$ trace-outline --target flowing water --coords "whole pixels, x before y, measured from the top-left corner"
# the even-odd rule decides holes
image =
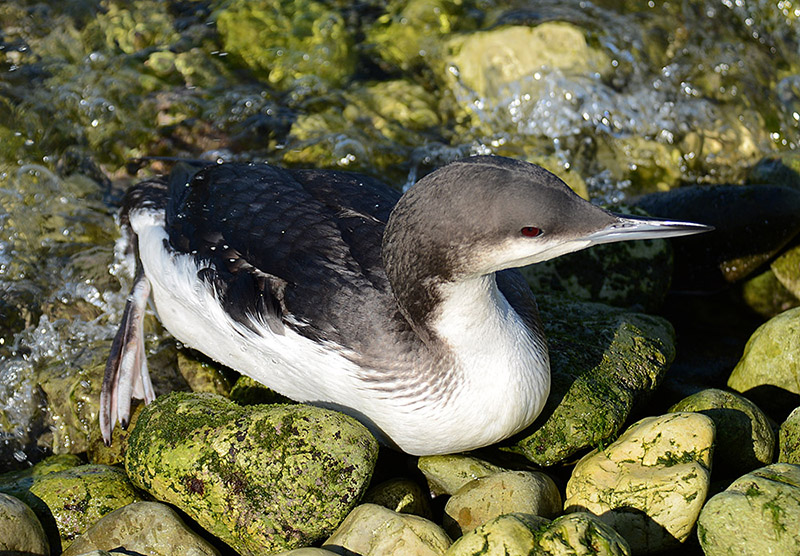
[[[47,454],[85,451],[94,420],[103,362],[130,282],[114,219],[122,191],[133,180],[169,169],[171,157],[210,160],[262,160],[296,166],[322,166],[369,172],[402,188],[442,162],[471,153],[496,153],[543,164],[597,202],[620,202],[635,194],[695,183],[736,183],[747,179],[749,169],[763,157],[795,149],[800,139],[800,4],[788,0],[556,1],[421,0],[350,3],[336,0],[284,2],[115,0],[52,2],[8,0],[0,4],[0,470],[28,465]],[[162,336],[152,326],[151,347]]]

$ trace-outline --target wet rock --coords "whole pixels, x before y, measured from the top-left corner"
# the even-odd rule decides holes
[[[242,407],[217,396],[205,394],[174,393],[158,399],[143,410],[129,439],[125,467],[132,482],[158,499],[175,505],[242,555],[260,554],[265,550],[276,552],[310,545],[330,534],[362,496],[371,475],[377,455],[377,442],[360,423],[339,413],[305,405]]]
[[[307,547],[279,553],[275,556],[333,556],[339,554],[336,552],[334,552],[320,548]]]
[[[800,299],[784,286],[772,270],[768,269],[762,273],[748,279],[742,283],[742,298],[748,307],[766,319],[772,318],[778,314],[795,307],[800,306]]]
[[[672,252],[669,242],[662,240],[646,240],[601,245],[523,268],[522,272],[535,294],[554,292],[563,292],[578,300],[603,303],[614,306],[647,312],[653,312],[661,306],[670,286],[672,271]]]
[[[231,389],[231,385],[219,366],[211,362],[195,356],[195,354],[179,350],[177,353],[177,358],[178,368],[181,374],[193,392],[206,392],[218,394],[224,397],[229,397]]]
[[[236,381],[230,391],[230,399],[241,405],[271,404],[280,403],[292,403],[292,401],[264,385],[245,375],[241,375]]]
[[[532,554],[540,554],[550,556],[567,556],[577,554],[612,556],[630,555],[630,550],[625,540],[610,527],[595,516],[587,513],[573,513],[562,516],[551,522],[544,518],[526,514],[513,513],[497,517],[458,539],[445,554],[445,556],[528,556]]]
[[[630,182],[630,194],[651,193],[657,191],[667,191],[678,184],[682,177],[681,167],[684,162],[681,156],[681,151],[675,146],[637,136],[611,136],[601,138],[598,148],[597,159],[614,180]]]
[[[675,355],[673,329],[667,321],[658,317],[628,312],[603,305],[578,302],[560,296],[546,295],[537,298],[549,346],[551,365],[551,390],[543,413],[535,423],[518,437],[515,444],[508,446],[508,450],[520,453],[535,463],[545,466],[557,463],[584,449],[597,445],[615,436],[624,424],[635,403],[643,401],[659,384]]]
[[[793,464],[800,464],[800,406],[794,410],[781,425],[779,431],[779,454],[778,461]]]
[[[0,484],[0,490],[18,498],[30,506],[42,523],[47,533],[50,545],[55,549],[66,549],[76,537],[84,532],[104,515],[118,508],[142,499],[139,493],[130,482],[123,471],[118,468],[100,465],[82,465],[43,474],[34,473],[15,482]]]
[[[447,44],[451,54],[446,61],[446,67],[455,66],[457,71],[446,74],[453,79],[450,86],[458,90],[461,86],[494,104],[509,95],[509,88],[513,83],[521,81],[535,87],[530,92],[536,92],[534,74],[555,70],[568,74],[583,75],[610,69],[610,61],[604,52],[589,45],[582,29],[569,23],[553,21],[534,26],[516,25],[475,32],[454,38]]]
[[[494,518],[504,514],[517,513],[530,514],[548,518],[558,515],[562,507],[562,499],[557,487],[551,478],[540,472],[518,471],[503,471],[470,482],[457,491],[448,501],[445,507],[444,526],[451,537],[455,538],[470,531]]]
[[[382,482],[369,489],[361,502],[379,505],[399,513],[412,514],[431,520],[433,516],[430,504],[430,496],[419,484],[409,479],[397,478]]]
[[[354,509],[324,544],[323,548],[342,555],[355,553],[361,556],[400,556],[411,554],[422,556],[439,556],[452,544],[446,533],[435,523],[414,515],[401,514],[375,504],[362,504]]]
[[[166,505],[154,502],[134,502],[105,515],[72,543],[62,556],[77,556],[95,550],[110,550],[120,548],[153,556],[173,556],[179,554],[198,556],[218,556],[220,552],[198,535],[190,530],[174,510]]]
[[[282,90],[303,86],[321,92],[341,84],[349,77],[354,68],[355,58],[352,48],[352,41],[344,21],[338,11],[314,0],[306,0],[289,4],[271,0],[260,0],[256,2],[236,0],[227,3],[215,15],[216,26],[223,40],[225,49],[258,75],[264,76],[271,85]]]
[[[646,195],[636,200],[635,204],[654,216],[695,222],[715,226],[714,232],[672,240],[675,251],[675,288],[692,290],[703,289],[713,290],[746,277],[772,258],[800,231],[800,220],[796,216],[800,211],[800,190],[773,186],[719,186],[682,187],[668,192]]]
[[[50,552],[49,544],[43,528],[39,520],[31,509],[15,497],[0,493],[0,553],[7,554],[23,554],[31,556],[49,556]]]
[[[670,408],[669,412],[696,412],[706,415],[714,421],[716,431],[714,453],[714,472],[737,476],[773,462],[775,436],[766,415],[753,403],[741,396],[720,389],[707,389],[687,397]]]
[[[800,307],[783,312],[772,318],[757,329],[752,335],[746,345],[743,355],[728,379],[728,386],[733,389],[746,395],[761,407],[769,407],[779,413],[785,415],[800,403]]]
[[[800,543],[800,530],[797,526],[800,521],[800,466],[784,463],[777,463],[745,475],[735,481],[723,492],[711,498],[702,510],[697,526],[698,538],[706,556],[718,556],[732,554],[760,556],[766,554],[795,554]]]
[[[504,469],[488,462],[469,456],[457,454],[450,455],[423,456],[418,459],[418,467],[425,476],[431,491],[435,496],[443,494],[452,495],[469,482],[504,470]]]
[[[582,458],[573,471],[566,488],[565,511],[589,511],[620,533],[628,542],[633,553],[648,553],[666,549],[686,540],[692,531],[708,492],[714,435],[713,421],[704,415],[693,413],[675,413],[644,419],[634,424],[613,443],[602,451],[597,450]]]

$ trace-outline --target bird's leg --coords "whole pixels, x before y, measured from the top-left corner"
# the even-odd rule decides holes
[[[150,284],[137,260],[137,271],[133,286],[127,300],[120,327],[114,339],[106,366],[100,399],[100,428],[105,444],[110,445],[112,432],[117,420],[126,428],[130,417],[131,398],[145,399],[145,403],[150,403],[155,397],[147,366],[144,343],[143,321],[145,309],[150,290]]]

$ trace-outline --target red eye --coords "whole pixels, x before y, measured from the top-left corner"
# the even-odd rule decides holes
[[[542,230],[536,227],[528,226],[521,229],[521,235],[528,237],[536,237],[542,234]]]

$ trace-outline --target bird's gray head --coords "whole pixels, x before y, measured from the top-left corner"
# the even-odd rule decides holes
[[[384,234],[383,255],[386,271],[396,291],[401,280],[449,282],[543,261],[596,244],[625,240],[685,235],[710,229],[696,224],[620,216],[601,209],[582,199],[555,175],[533,164],[497,156],[476,156],[451,163],[424,177],[402,197],[392,212]]]

